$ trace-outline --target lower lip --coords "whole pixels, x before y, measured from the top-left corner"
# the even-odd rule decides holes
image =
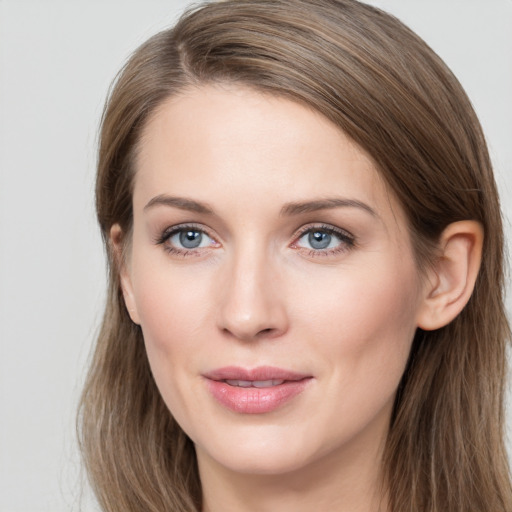
[[[281,407],[302,392],[310,381],[311,377],[296,381],[286,381],[280,385],[264,388],[232,386],[223,381],[218,381],[207,379],[207,383],[209,390],[215,399],[222,405],[235,412],[245,414],[261,414],[271,412]]]

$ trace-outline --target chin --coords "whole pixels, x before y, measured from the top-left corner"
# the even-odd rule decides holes
[[[211,452],[206,455],[217,464],[222,466],[228,471],[240,474],[255,475],[281,475],[294,472],[306,466],[307,462],[300,451],[282,450],[275,450],[263,452],[258,449],[252,449],[245,447],[239,450],[224,451],[219,454]]]
[[[200,440],[195,444],[199,462],[203,458],[208,460],[211,464],[218,465],[229,471],[241,474],[263,475],[280,475],[292,473],[303,469],[324,457],[333,450],[331,444],[318,445],[314,442],[319,436],[307,435],[298,428],[294,427],[295,432],[290,432],[289,428],[285,429],[260,425],[251,427],[252,431],[232,432],[223,432],[219,439],[209,438],[204,444]]]

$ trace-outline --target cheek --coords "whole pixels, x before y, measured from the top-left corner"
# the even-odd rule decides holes
[[[345,384],[373,388],[377,395],[380,391],[388,395],[394,392],[403,373],[416,328],[415,315],[419,297],[418,277],[415,268],[389,264],[381,267],[362,266],[361,272],[355,268],[332,275],[331,279],[325,281],[325,292],[318,286],[322,281],[316,280],[315,286],[309,286],[302,290],[301,296],[306,298],[297,313],[297,318],[303,318],[301,330],[309,332],[311,338],[315,340],[315,351],[321,352],[330,365],[332,374]]]
[[[198,334],[205,324],[211,304],[203,285],[191,276],[188,280],[186,273],[170,269],[169,265],[142,265],[137,277],[136,286],[137,307],[148,359],[155,382],[164,401],[182,427],[188,432],[193,430],[187,418],[194,417],[195,401],[186,398],[200,392],[200,379],[190,379],[190,375],[197,375],[196,367],[197,357],[205,351],[205,347],[200,341],[206,338]]]
[[[397,269],[388,266],[385,273],[380,269],[369,270],[369,266],[362,271],[341,272],[329,280],[328,292],[321,293],[320,280],[316,280],[315,286],[305,287],[301,296],[307,298],[296,316],[302,319],[296,330],[311,341],[307,350],[320,362],[326,390],[323,399],[329,408],[319,409],[316,435],[330,439],[334,445],[341,434],[347,440],[372,424],[386,428],[397,388],[404,372],[416,327],[414,319],[415,306],[418,300],[415,270]]]
[[[192,274],[178,267],[169,265],[165,254],[145,259],[143,254],[133,260],[134,291],[135,299],[148,356],[157,384],[187,370],[191,355],[200,350],[198,341],[205,338],[198,335],[208,322],[211,316],[212,303],[208,280],[197,272]]]
[[[364,339],[368,340],[369,333],[379,331],[382,335],[394,333],[399,334],[414,332],[416,311],[418,305],[420,290],[418,273],[412,259],[393,254],[382,254],[380,258],[373,255],[371,259],[358,261],[353,265],[320,273],[308,281],[301,280],[307,287],[302,287],[300,296],[304,298],[303,308],[305,318],[315,315],[324,319],[317,325],[324,325],[338,331],[338,336],[356,345]],[[376,336],[376,342],[382,336]],[[305,311],[309,311],[309,315],[305,315]]]
[[[389,272],[383,273],[368,274],[364,276],[354,276],[353,280],[340,291],[339,302],[344,304],[344,312],[343,316],[352,328],[359,331],[362,340],[354,333],[353,339],[355,343],[363,340],[373,341],[377,344],[382,344],[385,340],[398,343],[405,338],[409,338],[415,327],[415,307],[417,300],[415,289],[414,280],[406,279],[403,274]]]

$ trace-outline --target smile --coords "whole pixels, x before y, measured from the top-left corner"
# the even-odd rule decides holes
[[[237,367],[226,367],[215,370],[204,375],[209,392],[219,404],[234,412],[242,414],[262,414],[275,411],[303,392],[311,380],[312,376],[273,367],[261,367],[250,370]]]
[[[233,386],[246,388],[251,387],[262,388],[266,388],[283,384],[286,381],[282,380],[272,380],[256,381],[234,380],[226,380],[225,382],[230,385]]]

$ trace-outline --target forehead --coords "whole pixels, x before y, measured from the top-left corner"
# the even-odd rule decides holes
[[[273,202],[277,208],[280,203],[338,195],[372,203],[379,211],[391,207],[393,200],[371,157],[324,116],[308,107],[284,98],[261,93],[245,87],[229,85],[217,85],[192,88],[165,101],[155,112],[147,123],[142,135],[136,166],[134,205],[140,204],[161,193],[189,196],[210,203],[218,200],[219,206],[239,202],[246,210],[250,205],[264,207]]]

